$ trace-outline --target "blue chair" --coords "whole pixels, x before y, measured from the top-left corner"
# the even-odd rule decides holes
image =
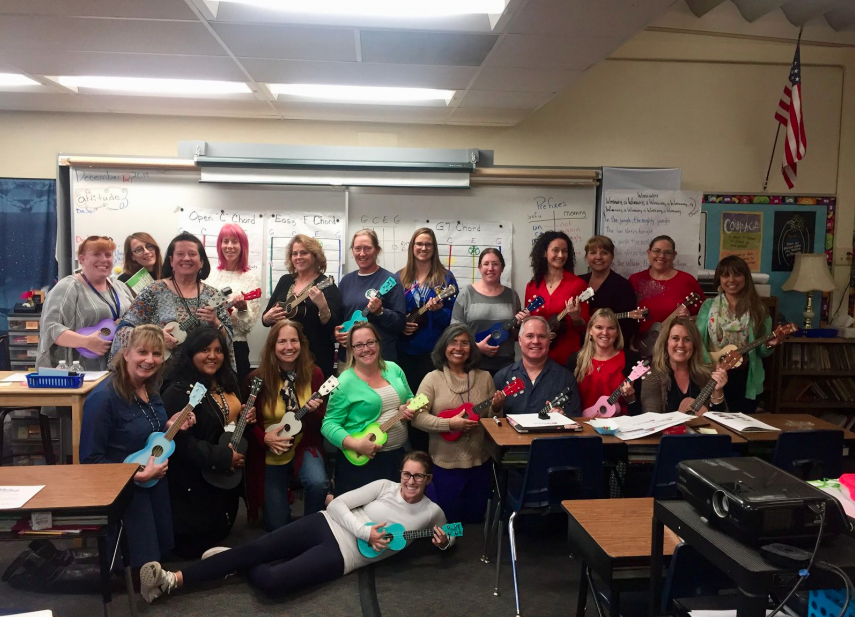
[[[687,434],[683,435],[666,435],[661,438],[657,453],[654,469],[648,496],[660,499],[679,499],[681,496],[677,488],[677,464],[682,461],[715,458],[721,458],[734,456],[731,439],[726,435],[708,435]]]
[[[507,495],[507,502],[512,512],[508,523],[515,595],[516,615],[520,614],[517,567],[518,556],[515,541],[514,522],[517,515],[535,512],[547,513],[558,509],[562,500],[603,498],[603,451],[601,437],[559,437],[537,438],[532,441],[527,465],[523,474],[510,479]],[[501,559],[497,550],[497,570],[496,587],[498,590]],[[500,520],[498,538],[502,537]]]
[[[842,430],[808,430],[804,431],[782,432],[777,439],[771,462],[779,468],[805,480],[828,478],[838,478],[842,473],[842,455],[844,443]]]

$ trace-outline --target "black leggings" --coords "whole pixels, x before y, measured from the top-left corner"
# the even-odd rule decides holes
[[[341,577],[344,572],[344,561],[338,544],[323,513],[313,513],[248,543],[197,562],[182,570],[184,584],[191,585],[206,581],[221,579],[233,572],[247,572],[249,582],[271,596],[281,596]]]

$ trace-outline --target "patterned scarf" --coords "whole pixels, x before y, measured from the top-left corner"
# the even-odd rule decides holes
[[[737,318],[731,312],[725,293],[722,292],[713,299],[709,314],[708,332],[710,338],[716,349],[721,349],[727,345],[732,344],[738,347],[744,346],[748,341],[750,322],[750,313],[746,312]]]
[[[280,395],[285,404],[286,412],[294,412],[298,411],[300,407],[296,392],[294,382],[296,378],[296,371],[284,371],[280,370],[280,378],[282,381],[282,386],[280,391]]]

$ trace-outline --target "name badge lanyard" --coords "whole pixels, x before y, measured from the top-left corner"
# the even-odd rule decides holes
[[[115,290],[108,280],[106,281],[108,289],[115,304],[111,304],[94,286],[82,272],[80,274],[83,279],[99,299],[107,305],[115,322],[119,320],[121,309],[120,298]]]

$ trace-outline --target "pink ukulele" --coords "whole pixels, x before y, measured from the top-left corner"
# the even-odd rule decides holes
[[[620,411],[620,406],[618,403],[620,396],[620,389],[626,382],[632,382],[646,374],[650,369],[650,364],[648,360],[638,362],[631,372],[628,378],[622,382],[618,388],[614,390],[610,396],[601,396],[595,404],[583,411],[583,417],[612,417]]]

